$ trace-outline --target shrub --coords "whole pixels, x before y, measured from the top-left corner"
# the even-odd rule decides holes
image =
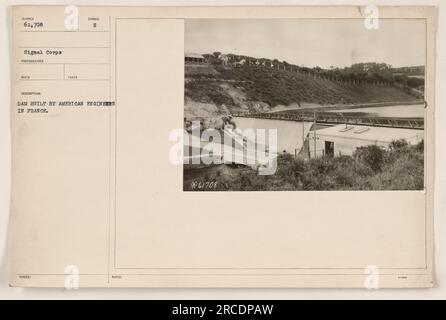
[[[415,146],[415,150],[419,152],[424,152],[424,140],[422,140]]]
[[[409,145],[407,141],[404,139],[401,139],[397,140],[393,140],[389,145],[389,150],[394,151],[398,151],[403,149],[407,149],[408,145]]]
[[[375,173],[381,170],[383,165],[384,161],[385,150],[377,145],[370,145],[366,146],[358,147],[352,156],[356,159],[370,167]]]
[[[272,190],[419,190],[424,188],[424,145],[423,141],[413,146],[402,140],[392,142],[388,150],[372,145],[358,148],[353,156],[346,156],[318,158],[305,161],[290,154],[280,154],[277,161],[278,167],[276,173],[270,176],[259,176],[255,170],[247,168],[234,168],[230,175],[220,174],[218,170],[212,175],[204,174],[203,180],[218,180],[218,190],[231,190],[235,191],[246,190],[253,191]],[[187,182],[185,179],[185,189],[188,189]]]

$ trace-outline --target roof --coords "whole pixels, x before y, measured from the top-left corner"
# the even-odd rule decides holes
[[[385,143],[389,143],[394,140],[404,139],[410,142],[416,143],[422,140],[424,136],[424,130],[397,128],[380,127],[372,126],[348,125],[347,129],[345,124],[333,126],[315,131],[317,136],[357,140],[365,140]],[[313,134],[311,130],[309,134]]]
[[[204,59],[203,55],[195,53],[187,53],[186,52],[185,57],[192,58],[197,58]]]

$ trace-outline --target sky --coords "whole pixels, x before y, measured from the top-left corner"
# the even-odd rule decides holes
[[[324,68],[349,66],[354,63],[367,62],[382,62],[390,64],[395,67],[425,65],[425,21],[420,19],[380,19],[379,30],[369,30],[365,28],[363,19],[319,19],[297,20],[274,19],[254,20],[245,19],[219,20],[198,19],[185,21],[185,53],[211,53],[216,51],[251,56],[259,58],[276,58],[282,61],[302,66],[312,67],[319,66]]]

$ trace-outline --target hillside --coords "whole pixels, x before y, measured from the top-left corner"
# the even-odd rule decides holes
[[[407,101],[417,100],[416,96],[409,94],[406,90],[384,81],[374,81],[358,80],[354,78],[347,80],[320,75],[301,72],[291,69],[279,69],[248,65],[236,66],[226,66],[218,64],[206,64],[198,66],[186,65],[185,70],[186,79],[185,84],[185,116],[200,116],[203,112],[208,115],[215,114],[225,114],[236,111],[267,111],[277,106],[292,106],[297,107],[310,104],[320,105]]]

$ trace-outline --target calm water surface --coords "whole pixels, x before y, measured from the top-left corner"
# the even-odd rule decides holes
[[[424,117],[424,104],[418,105],[401,105],[381,107],[369,107],[350,109],[345,109],[329,111],[327,112],[333,112],[342,113],[346,115],[350,115],[372,117],[390,117],[413,118],[420,118]]]

